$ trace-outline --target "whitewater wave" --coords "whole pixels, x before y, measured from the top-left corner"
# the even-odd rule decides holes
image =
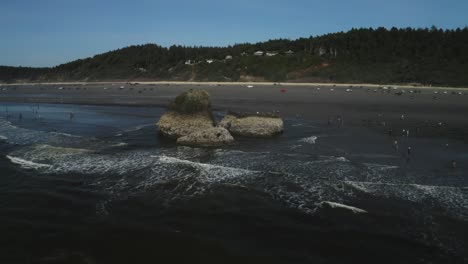
[[[412,201],[422,202],[425,197],[430,197],[441,201],[445,208],[459,212],[463,209],[468,213],[467,197],[463,195],[461,190],[453,189],[444,192],[438,187],[417,186],[405,187],[396,181],[402,177],[395,177],[400,169],[396,166],[370,163],[361,164],[352,162],[345,157],[318,156],[296,153],[253,152],[225,149],[210,149],[183,147],[178,147],[167,149],[144,149],[114,152],[105,151],[101,152],[88,147],[99,145],[104,146],[126,146],[124,142],[110,143],[99,141],[88,142],[86,138],[66,137],[70,141],[80,142],[74,147],[64,146],[60,147],[43,143],[20,147],[9,154],[9,159],[25,169],[34,169],[41,172],[65,175],[92,175],[89,185],[107,191],[112,199],[124,199],[132,194],[158,189],[157,193],[169,201],[175,201],[205,194],[213,190],[219,185],[243,187],[269,194],[274,199],[292,208],[296,208],[307,213],[314,213],[321,202],[330,201],[338,204],[346,202],[348,197],[353,196],[353,192],[343,192],[343,188],[366,192],[379,196],[386,195],[391,198],[403,198]],[[15,132],[35,133],[30,131],[21,130]],[[54,138],[66,136],[53,134]],[[101,212],[106,208],[104,202]],[[162,186],[173,186],[168,188]]]
[[[154,158],[158,158],[160,162],[164,163],[173,164],[181,164],[188,165],[202,169],[206,171],[211,175],[215,175],[217,173],[223,173],[217,176],[225,178],[228,177],[237,177],[243,175],[247,173],[253,173],[251,172],[259,173],[259,171],[253,171],[244,169],[228,167],[224,166],[208,164],[204,163],[195,162],[172,157],[164,156],[150,156]]]
[[[144,125],[140,125],[126,129],[122,130],[118,133],[117,132],[116,136],[120,136],[124,133],[128,133],[138,131],[143,129],[147,127],[154,126],[154,124],[142,124]]]
[[[302,142],[310,144],[316,144],[316,142],[318,138],[317,136],[312,136],[304,138],[303,138],[298,141],[301,142]]]
[[[384,170],[392,170],[399,169],[399,166],[391,165],[386,165],[371,163],[363,163],[363,165],[367,166],[369,168],[379,170],[379,171]]]
[[[68,137],[81,138],[82,138],[82,136],[69,134],[70,133],[55,132],[50,132],[51,134],[56,135],[64,136]]]
[[[51,167],[51,165],[45,164],[36,163],[31,161],[25,160],[20,158],[7,155],[6,157],[13,163],[19,165],[20,165],[21,168],[26,169],[38,169],[47,168]]]
[[[110,146],[112,147],[124,147],[128,146],[128,143],[123,142],[119,142],[121,143],[117,143]]]
[[[334,202],[326,201],[319,203],[318,206],[320,208],[342,209],[349,211],[353,213],[360,214],[367,213],[367,211],[359,208]]]
[[[8,143],[19,145],[25,145],[46,143],[51,144],[60,145],[75,144],[82,143],[84,139],[79,136],[69,134],[65,133],[53,132],[40,131],[23,128],[12,125],[10,121],[0,118],[0,132]]]
[[[345,181],[344,184],[358,191],[376,196],[393,199],[400,199],[421,204],[425,204],[425,201],[434,201],[440,206],[448,211],[448,213],[457,218],[464,220],[468,220],[468,193],[462,187],[440,186],[436,186],[416,184],[379,183],[371,182],[365,182]]]

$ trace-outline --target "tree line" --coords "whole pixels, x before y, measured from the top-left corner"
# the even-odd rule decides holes
[[[248,76],[271,81],[316,81],[391,83],[417,83],[439,85],[468,86],[468,28],[462,28],[446,30],[433,27],[424,29],[402,28],[367,28],[353,29],[347,32],[341,32],[292,40],[286,39],[278,39],[255,43],[244,43],[223,47],[182,46],[176,45],[168,47],[152,44],[131,46],[97,55],[93,57],[74,61],[49,68],[37,68],[0,66],[0,80],[7,82],[22,80],[36,81],[99,80],[142,80],[146,79],[159,80],[176,80],[237,81]],[[277,56],[253,56],[255,51],[276,52]],[[189,60],[196,63],[185,64]]]

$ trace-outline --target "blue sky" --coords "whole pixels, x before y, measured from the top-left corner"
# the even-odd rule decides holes
[[[277,38],[296,38],[348,30],[354,27],[429,27],[433,25],[444,28],[468,27],[468,0],[288,0],[239,0],[233,1],[211,0],[169,0],[165,1],[135,0],[130,1],[110,0],[0,0],[0,65],[23,66],[52,66],[134,44],[156,43],[165,46],[174,44],[219,46],[245,42],[254,42]]]

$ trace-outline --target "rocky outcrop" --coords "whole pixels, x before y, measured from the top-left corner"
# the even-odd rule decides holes
[[[234,135],[249,137],[271,137],[282,133],[284,128],[283,120],[279,117],[273,116],[260,116],[262,115],[243,116],[239,117],[231,114],[229,114],[217,125],[227,129]]]
[[[251,114],[230,112],[216,127],[212,114],[209,93],[203,90],[191,90],[178,95],[170,105],[170,110],[161,117],[157,125],[161,134],[171,138],[176,139],[178,144],[198,146],[217,146],[235,143],[231,134],[249,137],[270,137],[279,134],[283,132],[283,122],[276,112]]]
[[[191,133],[186,136],[181,137],[177,139],[177,144],[200,146],[218,146],[232,144],[234,143],[234,139],[229,132],[229,131],[224,128],[220,127],[215,127],[202,130],[198,130]]]
[[[201,112],[197,113],[189,114],[180,113],[175,111],[168,111],[162,116],[157,124],[159,128],[160,133],[165,136],[175,139],[185,136],[189,135],[195,131],[205,130],[214,127],[214,122],[210,113]]]
[[[204,90],[192,90],[182,93],[176,97],[174,101],[170,105],[170,109],[179,113],[184,114],[191,114],[198,113],[202,112],[211,114],[211,108],[210,97],[208,92]]]
[[[209,94],[205,91],[201,90],[191,90],[178,95],[170,105],[170,110],[163,115],[157,124],[162,135],[175,139],[178,144],[197,146],[220,146],[234,143],[234,139],[229,132],[229,131],[221,127],[214,127],[215,123],[211,111],[211,107]]]
[[[186,136],[194,132],[206,130],[214,127],[215,122],[212,116],[210,98],[208,92],[201,90],[191,90],[178,95],[175,99],[169,106],[170,110],[163,115],[157,124],[162,135],[175,139]]]

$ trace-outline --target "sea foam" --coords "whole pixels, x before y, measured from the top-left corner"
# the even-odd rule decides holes
[[[13,163],[21,166],[21,168],[28,169],[36,169],[47,168],[51,167],[51,165],[45,164],[36,163],[31,161],[25,160],[20,158],[7,155],[6,157]]]

